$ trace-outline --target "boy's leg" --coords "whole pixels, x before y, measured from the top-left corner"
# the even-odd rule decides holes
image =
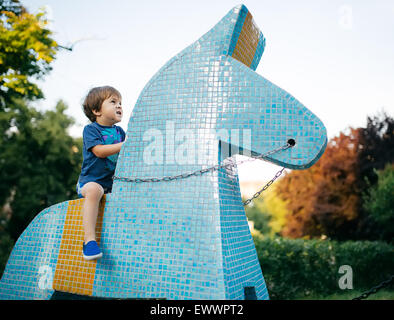
[[[97,217],[98,215],[99,203],[104,193],[103,187],[97,183],[93,182],[88,182],[82,187],[81,193],[85,199],[83,207],[83,220],[84,236],[84,240],[85,244],[92,240],[96,240],[96,236],[95,232]]]

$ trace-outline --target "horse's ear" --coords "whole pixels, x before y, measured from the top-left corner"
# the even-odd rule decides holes
[[[253,70],[257,68],[265,47],[265,39],[262,33],[255,24],[249,11],[244,5],[239,5],[228,12],[228,14],[219,21],[216,25],[193,44],[193,49],[199,52],[204,52],[204,56],[208,56],[225,55],[234,58]]]
[[[224,53],[241,62],[255,71],[263,53],[265,46],[265,39],[262,33],[254,22],[252,16],[249,11],[243,4],[233,9],[233,11],[236,16],[234,26],[228,47],[225,49]]]

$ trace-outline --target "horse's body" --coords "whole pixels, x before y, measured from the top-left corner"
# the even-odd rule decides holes
[[[97,234],[104,257],[97,261],[84,262],[81,253],[82,238],[81,207],[83,199],[64,202],[43,210],[20,236],[10,256],[0,284],[0,299],[49,299],[55,290],[100,297],[190,299],[245,299],[245,292],[254,292],[257,299],[268,299],[268,293],[242,205],[236,166],[220,170],[169,181],[136,183],[115,178],[112,192],[103,199],[98,221]],[[240,6],[230,11],[217,25],[201,38],[172,59],[150,80],[139,97],[128,125],[127,140],[120,153],[115,176],[127,178],[139,178],[172,176],[193,171],[222,162],[231,162],[227,146],[240,148],[234,153],[260,155],[286,144],[289,139],[295,139],[295,147],[272,154],[265,159],[289,168],[300,169],[310,167],[323,153],[326,143],[326,132],[322,122],[292,96],[254,72],[264,50],[265,40],[255,25],[246,7]]]

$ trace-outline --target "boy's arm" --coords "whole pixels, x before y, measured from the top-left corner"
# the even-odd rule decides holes
[[[98,145],[94,146],[91,150],[97,157],[101,158],[105,158],[114,154],[119,153],[123,144],[123,142],[121,142],[116,144],[102,145]]]

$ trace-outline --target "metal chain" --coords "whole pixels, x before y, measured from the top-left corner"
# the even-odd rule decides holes
[[[241,164],[259,159],[264,160],[263,158],[283,150],[293,147],[294,145],[287,143],[280,147],[259,156],[250,158],[237,162],[224,164],[224,161],[217,165],[207,168],[198,170],[193,172],[187,173],[171,176],[167,176],[160,178],[129,178],[123,177],[113,176],[113,180],[121,180],[121,181],[138,183],[147,182],[151,182],[170,181],[178,179],[183,179],[187,178],[191,176],[199,176],[210,171],[214,172],[223,168],[230,168]],[[248,205],[252,200],[256,198],[271,185],[283,172],[285,168],[280,169],[275,175],[262,189],[257,192],[250,198],[243,202],[244,206]]]
[[[244,202],[243,203],[244,206],[248,205],[252,200],[260,196],[260,194],[266,190],[274,182],[283,172],[285,168],[283,167],[282,169],[278,171],[272,179],[261,189],[255,193],[252,197],[248,199]]]
[[[224,161],[217,165],[203,169],[198,170],[193,172],[180,174],[172,176],[166,176],[159,178],[129,178],[123,177],[113,176],[113,180],[121,180],[121,181],[138,183],[147,182],[153,182],[170,181],[179,179],[183,179],[187,178],[191,176],[199,176],[205,173],[217,171],[223,168],[230,168],[243,163],[256,160],[257,159],[264,160],[263,158],[273,154],[280,151],[285,150],[294,146],[286,142],[286,145],[277,148],[259,156],[250,158],[239,162],[231,163],[224,164]],[[351,299],[354,300],[359,300],[368,298],[369,295],[374,294],[381,289],[389,285],[394,279],[394,275],[391,275],[390,278],[384,281],[378,285],[372,288],[358,297]],[[280,177],[283,172],[285,168],[280,169],[275,175],[263,188],[258,191],[250,198],[243,202],[244,206],[248,205],[251,201],[260,196],[260,194],[266,190],[272,185],[274,181]]]
[[[368,291],[362,294],[358,297],[351,299],[354,300],[360,300],[368,298],[369,295],[374,294],[381,289],[389,285],[394,279],[394,275],[391,275],[390,278],[382,282],[378,285],[374,287],[373,287]]]
[[[152,177],[146,178],[129,178],[123,177],[113,176],[113,180],[119,180],[134,183],[150,182],[173,181],[171,180],[183,179],[187,178],[191,176],[199,176],[203,174],[211,171],[212,172],[219,170],[223,168],[230,168],[240,164],[258,159],[264,160],[263,158],[271,155],[280,151],[285,150],[293,146],[287,142],[286,145],[284,145],[259,156],[250,158],[239,162],[231,163],[224,164],[224,161],[219,164],[203,169],[197,170],[193,172],[185,173],[172,176],[166,176],[159,178]],[[281,174],[284,169],[284,167],[281,171]],[[273,180],[276,180],[276,175]]]

